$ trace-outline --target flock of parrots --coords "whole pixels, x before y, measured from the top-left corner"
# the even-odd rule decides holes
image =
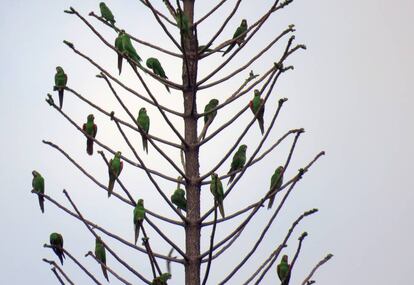
[[[115,46],[118,51],[118,69],[120,75],[122,67],[123,54],[129,57],[138,66],[142,60],[137,53],[125,31],[121,30],[115,41]],[[109,176],[108,191],[108,197],[110,197],[116,180],[124,168],[119,150],[109,162],[108,169]],[[260,91],[255,89],[253,98],[248,105],[256,117],[262,134],[264,133],[264,103]],[[221,217],[225,217],[223,201],[224,193],[222,182],[217,174],[213,173],[211,177],[210,190],[217,204]],[[246,162],[247,145],[241,145],[233,157],[228,174],[231,174],[228,184],[232,182],[237,172],[243,168]],[[97,126],[94,122],[94,115],[90,113],[87,117],[87,121],[83,126],[83,130],[87,135],[87,151],[88,155],[93,155],[93,143],[97,133]],[[145,217],[144,199],[139,199],[133,211],[134,234],[134,242],[137,243],[139,232]],[[279,166],[272,176],[269,190],[272,194],[269,199],[268,208],[272,207],[276,194],[283,182],[284,166]],[[60,109],[63,105],[63,97],[68,78],[61,66],[56,67],[54,91],[58,91]],[[276,269],[282,285],[288,285],[290,278],[290,266],[288,262],[288,256],[284,255]],[[63,248],[63,236],[58,233],[51,233],[50,238],[50,244],[62,264],[65,256]],[[185,190],[181,189],[178,184],[177,188],[171,196],[171,201],[179,210],[187,211],[187,202],[185,196]],[[204,124],[208,126],[212,123],[217,113],[216,108],[220,102],[216,99],[211,99],[204,109]],[[246,35],[237,38],[247,31],[247,22],[244,18],[232,37],[238,39],[229,45],[223,56],[229,52],[236,44],[241,45]],[[150,120],[145,108],[141,108],[138,115],[137,122],[141,132],[149,133]],[[33,170],[32,188],[35,193],[44,194],[45,187],[44,179],[39,172]],[[152,57],[146,60],[146,65],[157,75],[164,79],[168,79],[158,59]],[[95,257],[106,265],[106,256],[105,247],[101,240],[98,236],[95,243]],[[181,31],[188,34],[189,30],[188,18],[177,9],[177,24]],[[101,1],[100,8],[102,18],[112,25],[116,22],[111,10]],[[171,278],[171,274],[165,273],[153,279],[152,285],[162,285],[167,284],[167,280]],[[148,141],[146,135],[141,134],[142,138],[143,149],[148,153]],[[43,195],[38,195],[40,210],[44,213],[44,199]],[[109,281],[106,267],[101,265],[104,277]],[[165,85],[169,93],[169,87]]]

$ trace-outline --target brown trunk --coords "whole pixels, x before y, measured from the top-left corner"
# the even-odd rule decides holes
[[[199,148],[190,146],[197,142],[196,96],[197,64],[198,64],[197,53],[198,45],[196,37],[192,31],[189,36],[182,37],[182,42],[187,58],[187,65],[183,59],[182,74],[182,78],[184,89],[183,95],[184,97],[184,108],[185,140],[189,146],[185,150],[185,155],[186,167],[185,172],[188,179],[186,188],[187,200],[187,214],[188,222],[186,226],[186,253],[188,260],[185,266],[185,285],[200,285],[200,226],[199,222],[200,214],[200,183],[198,182],[199,174]],[[193,23],[194,9],[194,0],[184,0],[184,12],[188,17],[191,25]]]

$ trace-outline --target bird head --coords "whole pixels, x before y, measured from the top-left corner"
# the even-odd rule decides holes
[[[239,149],[240,150],[244,152],[246,152],[247,148],[247,145],[244,144],[240,146]]]
[[[259,90],[257,89],[255,89],[254,92],[254,96],[260,96],[261,94]]]
[[[102,8],[103,7],[105,7],[105,3],[104,2],[100,2],[99,6]]]
[[[148,58],[146,62],[146,66],[151,69],[153,68],[153,58]]]
[[[144,200],[143,199],[139,199],[137,203],[137,205],[142,206],[144,206]]]
[[[241,25],[247,27],[247,20],[245,19],[243,19],[241,23]]]
[[[39,175],[39,173],[35,170],[33,170],[32,173],[33,176],[35,177]]]
[[[217,173],[212,173],[211,176],[212,181],[213,179],[217,179],[218,177]]]
[[[210,102],[211,105],[216,106],[220,103],[219,102],[217,99],[211,99]]]
[[[279,173],[283,172],[284,168],[283,166],[279,166],[277,169],[277,170]]]
[[[288,256],[287,255],[283,255],[282,260],[282,261],[287,263],[288,261]]]
[[[139,111],[139,115],[144,114],[146,114],[147,113],[146,108],[142,107]]]
[[[94,116],[93,114],[89,114],[87,117],[87,121],[89,122],[93,122],[95,117]]]
[[[121,151],[117,151],[115,154],[115,157],[120,158],[121,156]]]
[[[63,72],[63,68],[61,66],[57,66],[56,69],[57,72]]]

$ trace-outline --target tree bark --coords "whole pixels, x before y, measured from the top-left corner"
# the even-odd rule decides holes
[[[199,221],[200,217],[200,209],[199,154],[199,147],[194,146],[197,142],[197,134],[196,89],[198,60],[197,56],[198,46],[197,38],[194,32],[190,29],[190,36],[181,35],[181,41],[187,62],[183,58],[182,73],[182,78],[184,89],[183,93],[184,99],[184,112],[185,140],[188,146],[185,149],[185,172],[188,179],[186,187],[187,203],[187,214],[188,222],[185,227],[186,235],[186,254],[188,259],[185,265],[185,285],[200,285],[200,225]],[[194,0],[184,0],[184,13],[188,18],[191,26],[194,22]]]

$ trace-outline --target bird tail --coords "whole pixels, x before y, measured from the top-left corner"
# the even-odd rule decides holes
[[[42,212],[43,214],[44,212],[44,197],[40,195],[38,195],[39,205]]]
[[[110,178],[108,188],[108,197],[110,197],[113,191],[115,180],[115,178]]]
[[[64,92],[64,88],[59,88],[58,94],[59,96],[59,108],[62,109],[63,105],[63,98]]]
[[[101,263],[101,268],[104,276],[107,281],[109,282],[109,280],[106,267],[102,264]]]
[[[218,203],[220,213],[223,219],[224,217],[225,219],[225,214],[224,210],[223,201],[222,201]]]
[[[274,202],[276,193],[274,195],[269,198],[268,209],[272,209],[271,208]]]
[[[135,246],[136,244],[139,236],[140,228],[140,224],[138,224],[140,223],[136,224],[134,228],[135,232]]]
[[[63,258],[65,257],[64,254],[63,249],[59,249],[57,254],[59,259],[61,263],[62,266],[63,264]]]
[[[93,140],[88,138],[87,141],[87,149],[86,147],[87,152],[89,155],[93,155]]]
[[[171,93],[170,90],[170,89],[166,84],[165,86],[166,88],[169,93]]]
[[[118,65],[119,75],[121,74],[122,70],[123,57],[120,55],[118,55]]]
[[[232,182],[235,177],[236,174],[232,174],[234,175],[231,175],[227,185],[228,185]]]
[[[264,122],[263,118],[258,118],[258,121],[262,136],[264,133]]]
[[[148,153],[148,141],[147,139],[143,134],[142,137],[143,150],[147,152],[145,153]]]
[[[221,55],[224,56],[234,48],[235,44],[234,41],[226,50],[226,51]]]

